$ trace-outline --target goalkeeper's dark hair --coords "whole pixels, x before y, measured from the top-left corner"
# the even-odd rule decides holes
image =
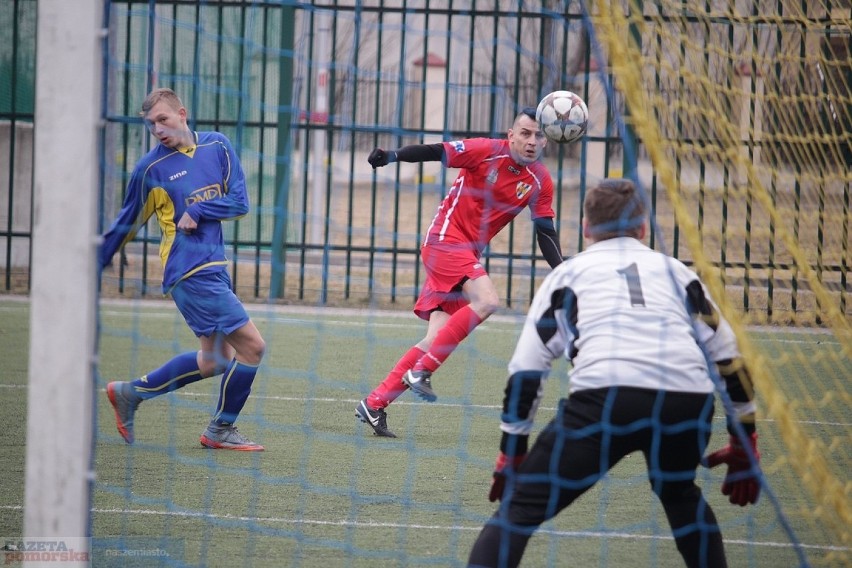
[[[645,222],[645,204],[631,180],[620,178],[606,178],[595,187],[588,191],[584,201],[584,213],[590,233],[594,239],[598,241],[623,236],[638,238],[642,235],[642,228]]]

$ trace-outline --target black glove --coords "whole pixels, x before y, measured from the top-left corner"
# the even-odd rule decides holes
[[[390,163],[397,161],[397,155],[395,151],[387,151],[380,148],[376,148],[368,155],[368,162],[374,169],[388,165]]]

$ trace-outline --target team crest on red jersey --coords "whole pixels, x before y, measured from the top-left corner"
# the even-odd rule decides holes
[[[523,182],[519,182],[516,187],[516,195],[518,199],[522,199],[525,195],[531,191],[533,185]]]

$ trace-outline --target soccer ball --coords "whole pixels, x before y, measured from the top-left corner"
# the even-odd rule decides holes
[[[547,138],[557,143],[569,143],[580,139],[586,132],[589,116],[588,109],[584,101],[577,95],[569,91],[554,91],[544,97],[537,106],[536,113],[536,120]]]

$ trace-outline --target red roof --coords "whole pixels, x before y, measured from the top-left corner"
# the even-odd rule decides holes
[[[412,63],[416,66],[439,67],[446,67],[446,61],[437,55],[430,52],[424,57],[419,58]]]

